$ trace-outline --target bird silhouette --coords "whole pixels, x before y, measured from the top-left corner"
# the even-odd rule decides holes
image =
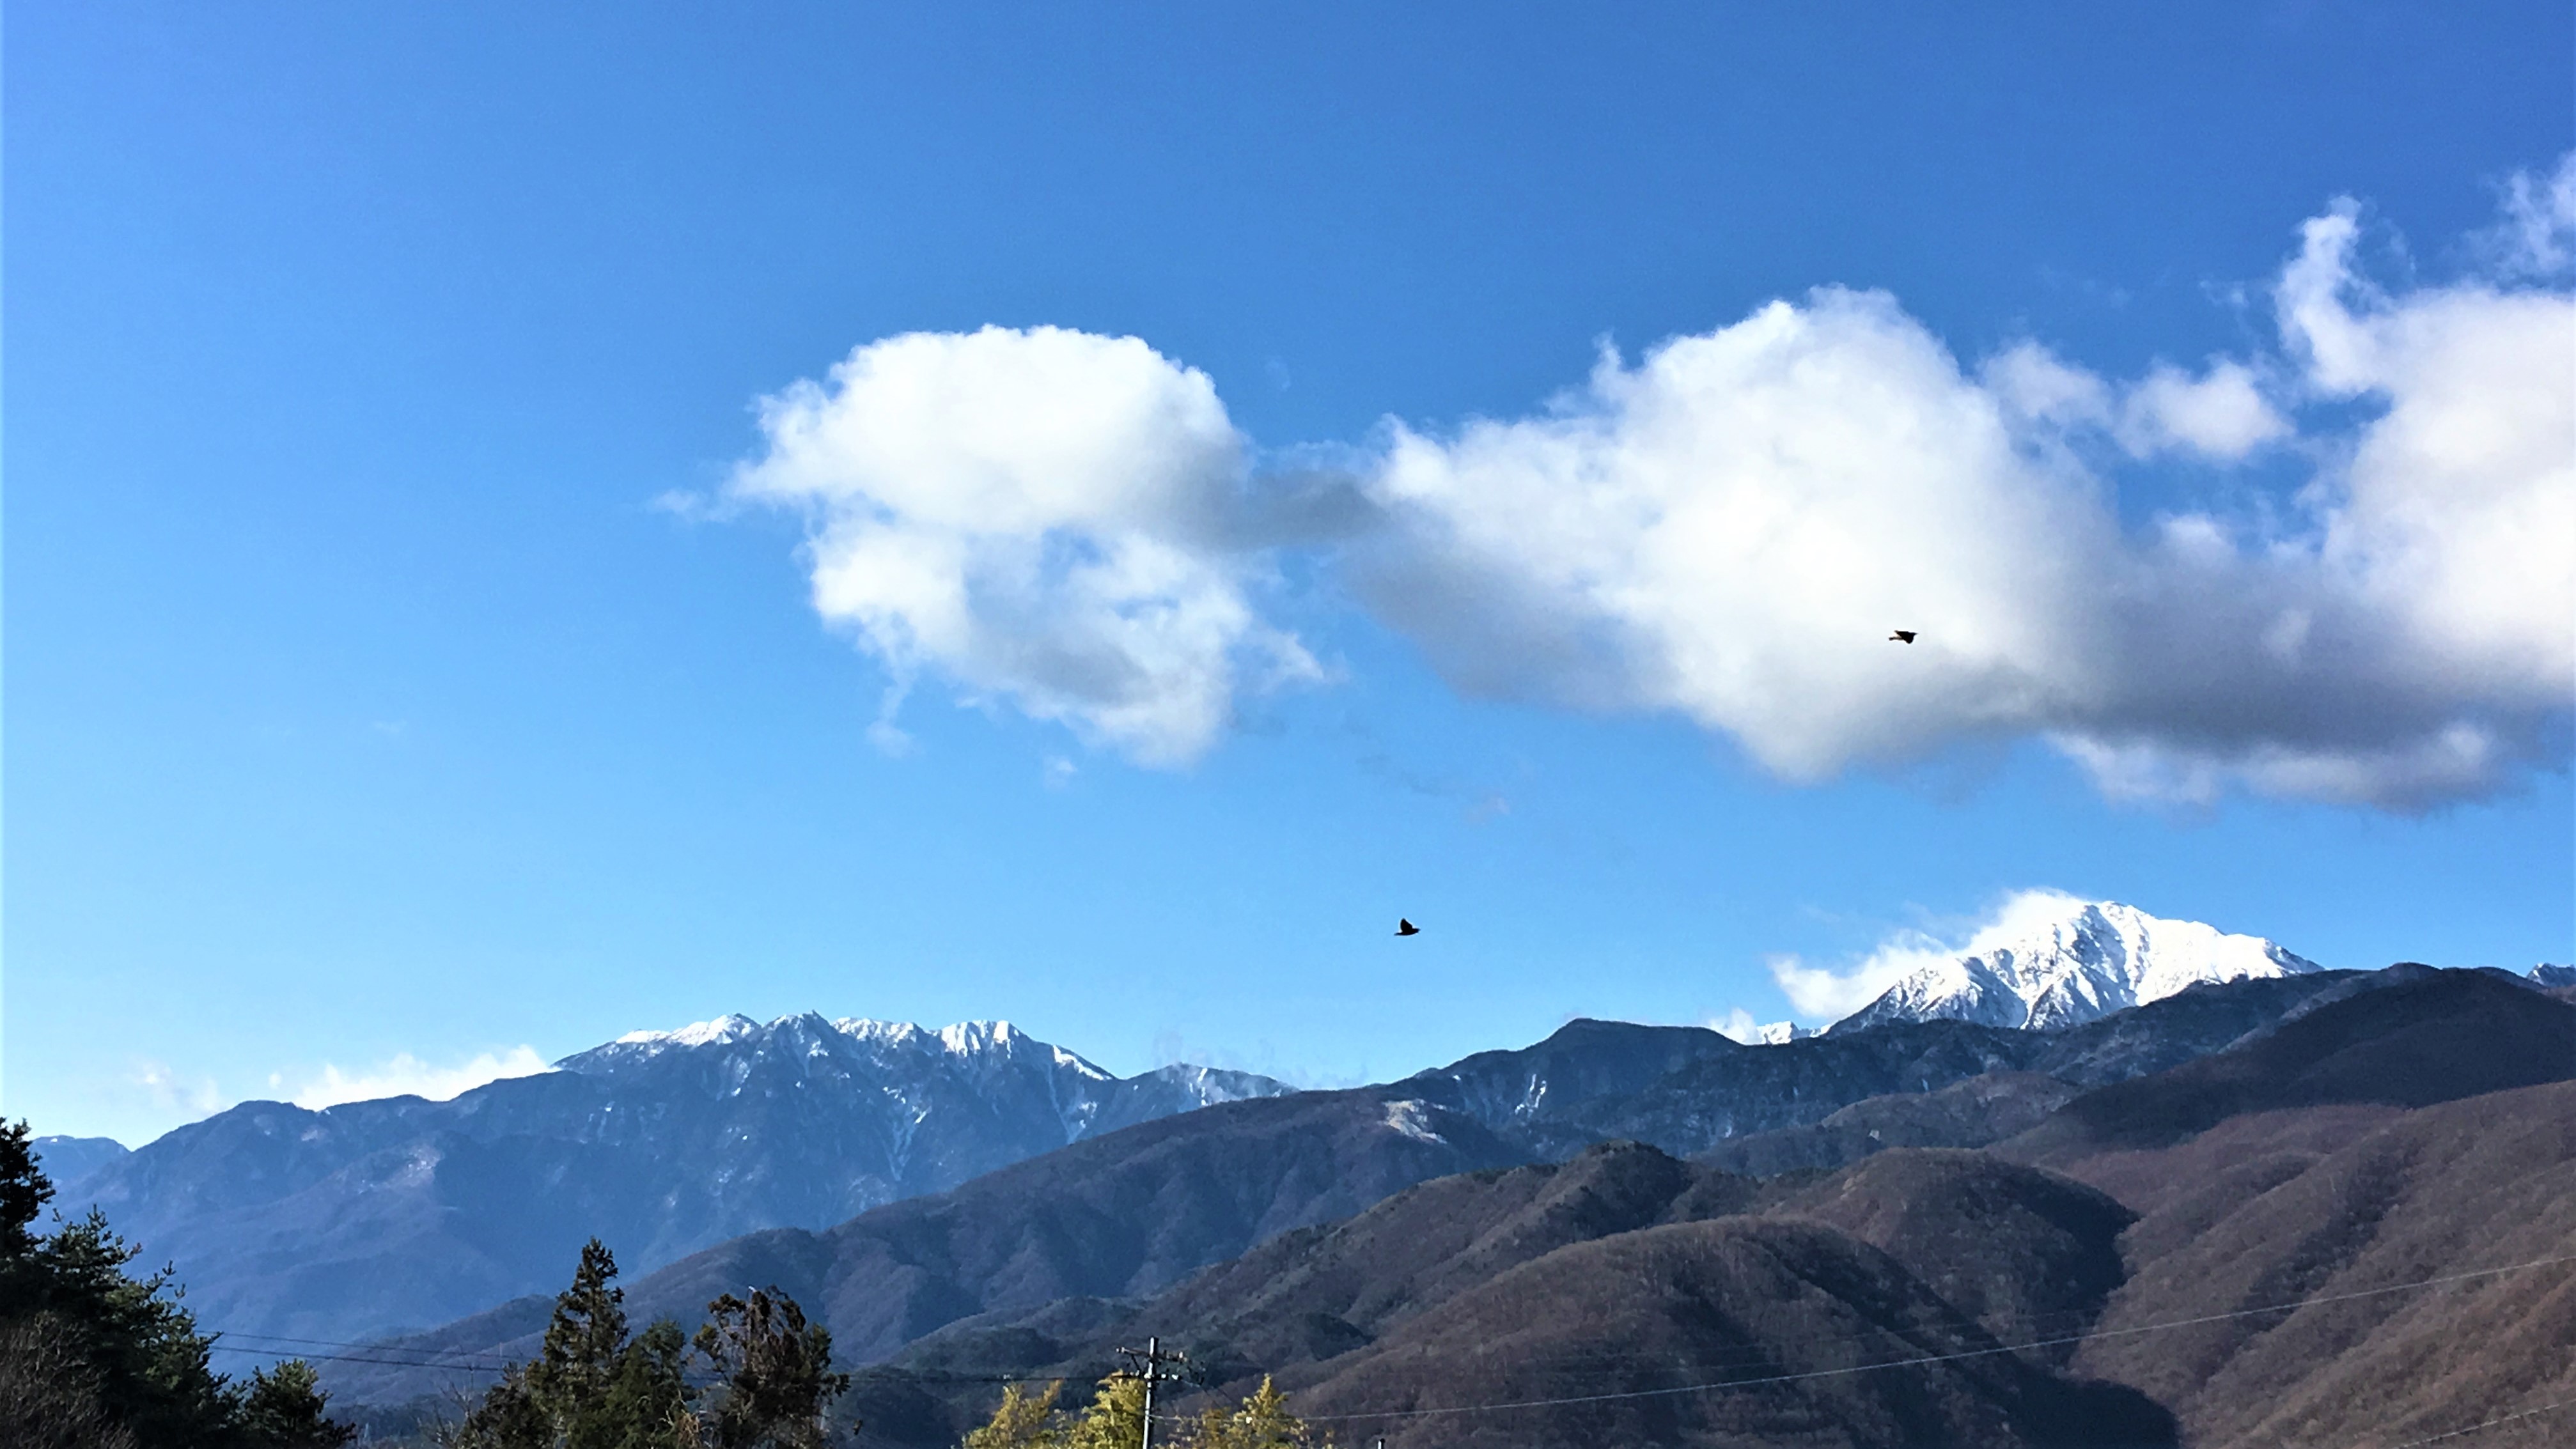
[[[1902,629],[1892,631],[1888,642],[1902,642],[1910,644],[1916,640],[1918,631]]]
[[[1419,928],[1407,919],[1401,917],[1395,934],[1400,937],[1419,934]]]

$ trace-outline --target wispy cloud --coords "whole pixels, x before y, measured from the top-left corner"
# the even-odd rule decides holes
[[[163,1114],[182,1114],[191,1118],[207,1116],[221,1109],[226,1103],[216,1081],[210,1076],[189,1076],[162,1062],[147,1059],[135,1062],[127,1082]]]
[[[271,1077],[271,1087],[298,1106],[316,1110],[341,1103],[410,1095],[440,1102],[495,1080],[535,1075],[553,1069],[530,1045],[520,1045],[501,1052],[485,1052],[453,1065],[433,1065],[405,1051],[374,1065],[347,1070],[329,1062],[291,1087],[284,1073]]]
[[[1998,900],[1990,911],[1950,939],[1919,929],[1896,930],[1860,960],[1838,967],[1813,966],[1794,955],[1773,956],[1765,964],[1801,1019],[1820,1023],[1837,1020],[1866,1006],[1900,981],[1925,968],[1999,947],[2020,943],[2070,915],[2084,903],[2079,898],[2057,889],[2033,888],[2011,892]]]

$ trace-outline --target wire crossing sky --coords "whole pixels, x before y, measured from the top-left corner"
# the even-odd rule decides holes
[[[1170,7],[572,8],[105,5],[14,10],[5,55],[6,836],[0,1111],[132,1143],[238,1100],[455,1092],[618,1036],[732,1013],[1012,1021],[1124,1074],[1183,1057],[1318,1085],[1397,1076],[1588,1015],[1690,1023],[1799,1015],[1781,984],[1963,940],[2058,891],[2262,936],[2331,967],[2576,958],[2576,170],[2576,25],[2563,6],[2303,3],[2072,9],[1311,7],[1292,17]]]

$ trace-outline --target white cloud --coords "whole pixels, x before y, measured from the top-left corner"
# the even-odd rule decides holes
[[[1746,1009],[1738,1006],[1730,1009],[1724,1016],[1713,1018],[1704,1023],[1705,1027],[1744,1045],[1777,1045],[1817,1034],[1813,1029],[1800,1027],[1789,1021],[1760,1022]]]
[[[1463,688],[1612,710],[1673,711],[1735,739],[1760,763],[1793,781],[1921,755],[1963,738],[2041,735],[2117,796],[2203,801],[2235,784],[2278,795],[2411,808],[2482,793],[2563,752],[2576,665],[2576,296],[2481,281],[2386,296],[2353,270],[2356,208],[2342,204],[2310,223],[2277,291],[2288,366],[2302,395],[2384,404],[2366,422],[2307,440],[2330,463],[2269,534],[2189,513],[2131,535],[2077,441],[2106,427],[2137,453],[2178,446],[2224,460],[2283,439],[2288,426],[2247,364],[2220,358],[2197,378],[2166,368],[2123,390],[2025,343],[1972,373],[1886,295],[1825,288],[1711,333],[1664,342],[1632,364],[1605,355],[1586,385],[1535,415],[1430,433],[1399,425],[1372,486],[1405,540],[1368,555],[1361,586]],[[1921,631],[1911,647],[1883,642],[1892,627]]]
[[[1245,476],[1244,447],[1206,374],[1174,364],[1139,341],[1047,328],[1021,331],[990,327],[971,334],[909,334],[860,347],[821,384],[800,382],[762,407],[768,453],[736,472],[732,495],[808,511],[814,607],[891,667],[899,694],[920,672],[934,671],[975,698],[997,698],[1150,765],[1183,765],[1206,751],[1228,725],[1236,690],[1321,674],[1297,638],[1258,619],[1248,592],[1262,572],[1257,557],[1229,536]],[[871,732],[882,746],[900,749],[905,739],[888,717]]]
[[[209,1076],[188,1078],[167,1064],[153,1060],[139,1060],[134,1065],[127,1080],[161,1114],[180,1114],[189,1119],[203,1117],[219,1110],[227,1104],[214,1079]]]
[[[2164,450],[2190,450],[2220,460],[2236,460],[2290,435],[2293,427],[2264,396],[2251,369],[2241,362],[2219,359],[2198,379],[2170,366],[2158,366],[2128,393],[2118,428],[2119,441],[2134,455],[2144,457]]]
[[[381,1063],[352,1071],[327,1062],[299,1086],[283,1093],[293,1104],[312,1110],[347,1102],[413,1095],[440,1102],[492,1081],[539,1074],[553,1069],[531,1046],[521,1045],[500,1053],[486,1052],[452,1066],[436,1066],[403,1052]],[[272,1089],[285,1089],[283,1076],[271,1078]]]
[[[1606,351],[1586,381],[1530,415],[1435,428],[1391,421],[1376,452],[1258,481],[1211,381],[1136,341],[1052,329],[904,335],[857,349],[823,384],[800,383],[764,406],[767,453],[738,471],[728,497],[806,510],[816,608],[886,662],[895,681],[874,734],[889,750],[908,747],[891,714],[914,679],[932,676],[1150,764],[1186,764],[1222,736],[1242,691],[1323,674],[1298,638],[1260,615],[1272,547],[1308,546],[1461,689],[1606,711],[1673,712],[1732,739],[1769,771],[1797,782],[1916,759],[1975,738],[2048,740],[2114,797],[2206,802],[2232,789],[2407,809],[2483,794],[2565,757],[2576,665],[2576,293],[2522,279],[2565,265],[2576,230],[2576,161],[2506,188],[2507,260],[2457,284],[2385,291],[2355,265],[2361,212],[2347,201],[2312,219],[2274,287],[2277,351],[2110,380],[2025,341],[1969,367],[1887,294],[1828,286],[1627,359]],[[2261,500],[2249,524],[2195,511],[2124,526],[2113,489],[2122,460],[2179,451],[2224,465],[2269,448],[2316,469],[2296,496]]]
[[[1908,929],[1893,933],[1863,959],[1841,969],[1809,966],[1794,955],[1773,956],[1766,964],[1799,1017],[1818,1022],[1837,1021],[1870,1004],[1898,982],[1927,967],[2021,943],[2062,921],[2082,903],[2079,898],[2051,888],[2019,890],[2006,896],[1956,944],[1927,932]]]
[[[2546,178],[2520,172],[2507,179],[2503,197],[2504,219],[2487,240],[2503,271],[2544,276],[2576,264],[2576,151],[2562,158],[2556,170]]]
[[[1533,419],[1474,422],[1444,438],[1399,427],[1374,487],[1411,542],[1369,585],[1373,601],[1469,688],[1532,693],[1596,707],[1676,711],[1734,737],[1770,769],[1794,779],[1819,780],[1853,759],[1896,759],[1958,734],[2006,730],[2077,706],[2089,694],[2089,585],[2117,538],[2086,481],[2020,450],[1999,406],[1887,295],[1824,288],[1802,306],[1775,302],[1735,326],[1662,344],[1632,368],[1605,354],[1586,387]],[[1913,649],[1882,642],[1894,626],[1928,631]]]
[[[1928,938],[1916,938],[1912,944],[1894,943],[1883,945],[1867,959],[1841,971],[1808,965],[1796,955],[1774,956],[1765,963],[1798,1017],[1819,1022],[1837,1020],[1864,1007],[1917,968],[1946,958],[1947,953]]]
[[[1750,1012],[1741,1006],[1731,1008],[1723,1017],[1714,1017],[1703,1023],[1706,1028],[1743,1044],[1752,1044],[1759,1040],[1761,1025]]]

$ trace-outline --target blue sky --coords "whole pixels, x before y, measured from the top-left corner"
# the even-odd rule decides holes
[[[1179,1054],[1324,1083],[1400,1074],[1589,1014],[1666,1021],[1792,1014],[1769,963],[1848,967],[1903,930],[1960,938],[2014,892],[2046,886],[2269,936],[2330,965],[2562,961],[2576,953],[2576,808],[2568,773],[2567,422],[2547,393],[2570,356],[2562,159],[2576,142],[2576,33],[2565,5],[2155,7],[1304,7],[13,6],[6,46],[5,1110],[44,1131],[145,1137],[230,1101],[357,1082],[446,1081],[728,1011],[1011,1021],[1127,1072]]]

